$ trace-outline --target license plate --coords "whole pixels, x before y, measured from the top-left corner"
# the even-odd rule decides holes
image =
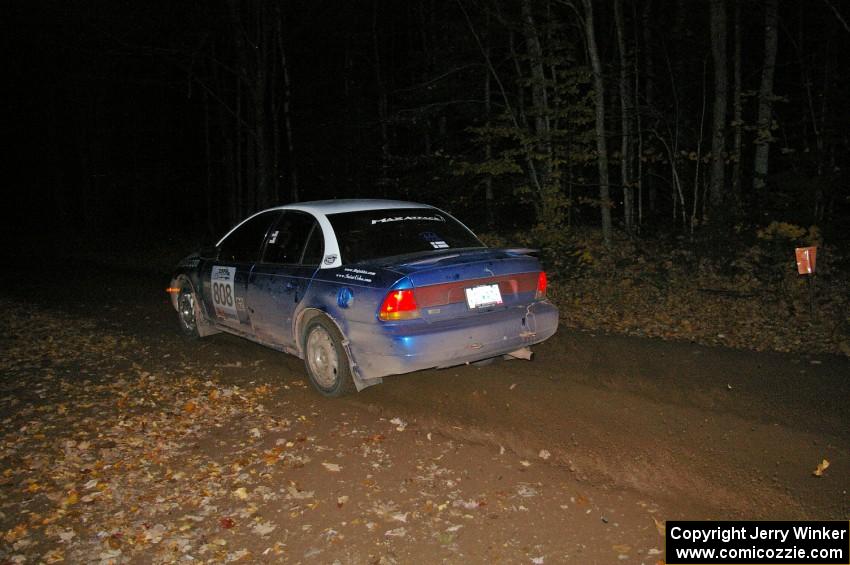
[[[490,306],[499,305],[503,303],[498,284],[490,284],[486,285],[482,285],[465,289],[467,303],[470,309],[482,308]]]

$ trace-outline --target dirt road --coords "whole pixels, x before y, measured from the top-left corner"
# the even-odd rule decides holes
[[[200,560],[377,563],[412,562],[655,563],[662,558],[664,519],[721,519],[850,518],[850,364],[845,358],[745,352],[650,340],[562,331],[536,350],[535,360],[425,372],[394,378],[348,399],[326,400],[308,389],[299,360],[223,334],[196,343],[179,337],[164,291],[168,276],[78,265],[58,277],[30,269],[24,285],[16,273],[3,274],[1,301],[7,314],[0,339],[0,416],[2,439],[0,490],[0,562],[76,561],[133,562]],[[825,458],[831,464],[821,478],[811,474]]]

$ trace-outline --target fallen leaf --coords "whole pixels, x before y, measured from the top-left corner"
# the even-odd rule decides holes
[[[65,559],[64,550],[61,548],[56,548],[46,553],[42,558],[44,563],[56,563],[63,562]]]
[[[6,542],[11,543],[27,535],[28,529],[25,524],[22,523],[9,530],[5,533],[3,538]]]
[[[666,529],[665,522],[658,520],[656,517],[652,516],[652,518],[654,522],[659,535],[664,536],[665,536],[666,532]]]
[[[241,487],[233,491],[233,495],[238,498],[242,500],[244,500],[248,498],[248,494],[246,489],[245,487]]]
[[[333,472],[340,472],[341,468],[339,464],[323,462],[322,464],[328,471]]]
[[[817,465],[817,468],[813,471],[813,475],[817,477],[823,477],[826,470],[830,465],[830,463],[827,459],[823,459],[821,463]]]
[[[219,519],[219,524],[221,528],[225,529],[229,529],[233,528],[236,524],[234,520],[230,517],[223,517]]]
[[[76,504],[79,500],[79,494],[75,491],[71,491],[68,496],[63,499],[61,503],[62,507],[70,506]]]
[[[542,459],[544,460],[548,460],[549,459],[551,455],[549,451],[542,448],[539,452],[538,456]]]
[[[277,526],[269,522],[261,522],[254,525],[252,531],[257,534],[263,536],[267,535],[276,529]]]
[[[314,491],[302,491],[293,486],[288,486],[287,490],[290,496],[295,499],[303,499],[312,498],[314,495]]]

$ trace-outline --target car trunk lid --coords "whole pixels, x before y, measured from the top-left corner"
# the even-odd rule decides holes
[[[414,260],[400,265],[395,269],[406,275],[412,284],[417,304],[423,319],[430,321],[480,315],[497,310],[526,306],[534,301],[541,269],[538,260],[528,254],[531,250],[491,249],[459,250],[446,254]]]

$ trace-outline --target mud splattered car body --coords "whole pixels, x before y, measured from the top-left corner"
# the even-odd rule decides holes
[[[222,330],[303,358],[312,384],[325,395],[336,396],[382,382],[384,376],[437,367],[447,367],[507,355],[530,359],[529,346],[551,337],[558,327],[558,311],[545,297],[546,274],[529,250],[495,249],[484,246],[466,227],[444,211],[427,205],[389,200],[335,200],[289,205],[266,210],[249,217],[226,234],[214,248],[188,256],[177,266],[170,289],[183,331],[202,337]]]

